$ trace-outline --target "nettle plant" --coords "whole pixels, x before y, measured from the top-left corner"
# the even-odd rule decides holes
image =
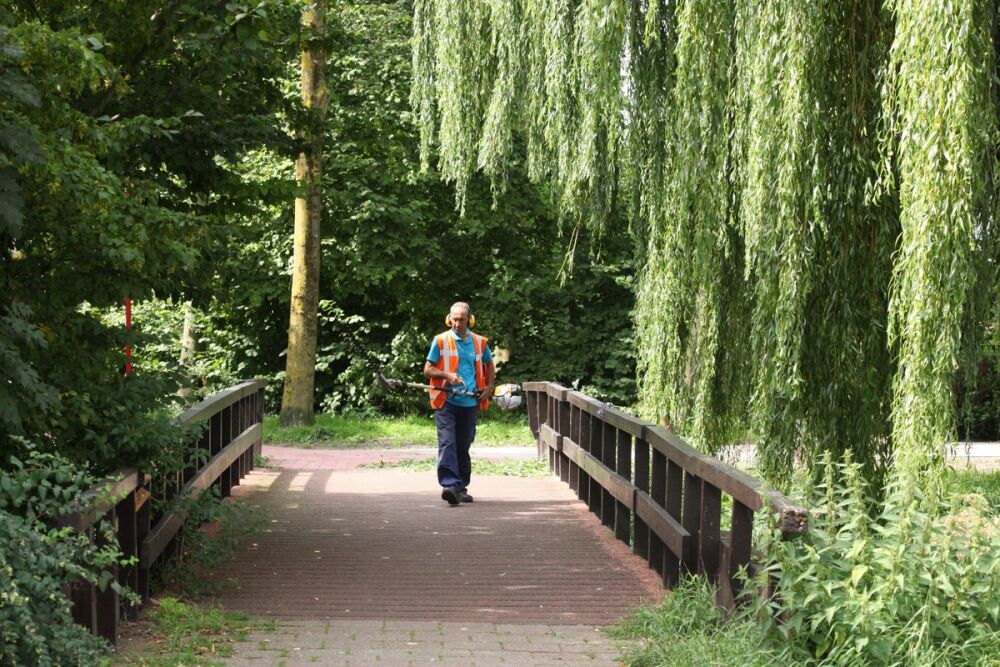
[[[995,665],[1000,655],[1000,523],[990,515],[982,497],[957,495],[948,503],[926,496],[903,482],[890,483],[881,502],[876,501],[861,473],[861,466],[848,455],[838,464],[827,454],[822,461],[823,479],[812,489],[810,530],[800,540],[782,541],[778,532],[773,533],[770,561],[761,576],[771,578],[778,595],[757,604],[770,630],[802,651],[804,659],[831,665]]]
[[[21,459],[11,456],[8,469],[0,471],[0,665],[21,665],[98,664],[109,648],[104,640],[91,635],[88,630],[72,621],[70,598],[65,593],[70,585],[82,581],[98,585],[102,590],[110,586],[130,600],[135,597],[112,579],[111,569],[115,564],[130,565],[122,558],[113,532],[108,533],[105,546],[97,546],[88,536],[68,527],[56,527],[56,518],[70,514],[82,505],[85,491],[93,485],[95,480],[65,459],[38,451],[31,443],[21,442],[19,447],[28,454]],[[109,526],[97,525],[94,530],[107,531]]]

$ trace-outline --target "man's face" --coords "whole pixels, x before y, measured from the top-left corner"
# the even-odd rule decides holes
[[[468,312],[460,308],[451,310],[450,315],[453,330],[459,335],[464,337],[466,331],[467,331],[469,316]]]

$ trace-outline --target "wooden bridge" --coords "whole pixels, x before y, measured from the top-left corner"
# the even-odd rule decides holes
[[[805,529],[806,512],[735,468],[699,453],[673,434],[577,392],[547,382],[524,385],[532,432],[557,479],[475,478],[476,503],[452,508],[441,501],[431,475],[389,471],[333,471],[325,464],[283,466],[280,470],[253,470],[254,456],[260,453],[264,385],[252,381],[220,392],[183,413],[181,423],[202,426],[201,436],[192,445],[189,468],[163,479],[130,469],[107,481],[96,497],[115,497],[67,520],[87,531],[102,514],[114,521],[123,552],[137,557],[137,565],[117,572],[118,580],[148,598],[149,570],[174,551],[185,514],[174,500],[196,496],[214,485],[224,497],[235,494],[259,508],[269,523],[243,545],[236,558],[211,574],[223,585],[219,605],[288,620],[364,621],[469,624],[517,637],[511,626],[562,628],[612,624],[641,602],[655,600],[686,571],[701,573],[717,584],[719,604],[732,605],[739,592],[736,575],[740,568],[754,569],[753,526],[755,513],[775,511],[781,528],[790,535]],[[76,619],[114,642],[121,615],[135,616],[137,609],[122,605],[113,593],[82,584],[72,590]]]

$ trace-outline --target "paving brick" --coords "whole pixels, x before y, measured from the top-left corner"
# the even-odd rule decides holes
[[[335,463],[330,451],[283,449],[282,470],[253,471],[233,493],[236,497],[256,507],[265,516],[265,528],[240,546],[236,557],[209,574],[223,588],[217,605],[279,620],[277,631],[253,637],[228,665],[261,664],[262,654],[292,664],[340,665],[469,664],[618,664],[616,646],[595,628],[614,623],[639,604],[659,600],[663,593],[656,575],[589,512],[565,484],[555,480],[473,476],[474,503],[453,508],[441,501],[434,473],[413,473],[394,469],[353,471]],[[274,650],[259,651],[259,640],[267,636]]]

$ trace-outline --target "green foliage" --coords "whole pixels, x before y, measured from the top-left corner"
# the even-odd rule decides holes
[[[909,478],[920,478],[928,463],[942,460],[941,441],[955,434],[953,383],[961,354],[967,349],[975,350],[983,329],[982,322],[994,292],[995,212],[994,183],[997,137],[996,92],[994,88],[996,4],[986,0],[964,3],[959,11],[944,11],[916,2],[901,0],[890,3],[896,22],[886,84],[887,119],[893,131],[888,153],[896,158],[898,172],[885,175],[898,186],[902,232],[890,306],[889,341],[898,349],[899,359],[892,410],[894,443],[901,472]],[[966,363],[976,363],[978,354],[966,351]]]
[[[739,616],[730,619],[715,601],[715,591],[704,577],[687,576],[657,605],[642,607],[610,630],[611,637],[629,641],[624,663],[633,667],[659,667],[667,665],[680,667],[744,665],[748,667],[776,667],[798,664],[789,660],[788,651],[768,639],[755,619]]]
[[[314,426],[279,427],[277,417],[272,416],[264,417],[263,438],[267,443],[292,444],[298,446],[332,448],[361,448],[384,447],[396,448],[414,446],[437,447],[437,436],[434,420],[425,416],[410,415],[403,417],[360,417],[356,415],[342,415],[318,414]],[[482,446],[528,446],[534,444],[525,415],[510,416],[502,414],[494,414],[492,410],[478,417],[475,445]]]
[[[70,598],[62,592],[72,584],[83,581],[105,588],[109,585],[128,598],[128,593],[112,580],[112,565],[133,566],[122,559],[111,527],[103,524],[96,527],[109,540],[104,547],[97,547],[87,534],[56,526],[56,518],[70,514],[88,501],[83,494],[97,481],[63,458],[39,452],[33,444],[21,443],[27,455],[22,459],[11,457],[8,470],[0,470],[0,572],[0,665],[60,665],[99,664],[109,647],[72,620]]]
[[[137,358],[137,375],[122,379],[126,343],[141,351],[145,338],[127,333],[108,313],[121,311],[126,295],[141,301],[155,294],[207,298],[218,245],[226,238],[223,217],[244,207],[257,185],[239,183],[220,165],[261,144],[281,149],[291,144],[276,112],[283,100],[275,79],[293,48],[284,37],[297,31],[297,6],[278,0],[262,3],[130,3],[126,12],[120,3],[14,3],[0,11],[0,262],[0,355],[12,381],[0,389],[0,439],[20,433],[100,470],[146,459],[175,435],[167,422],[178,375]],[[271,43],[267,50],[259,47],[265,36]]]
[[[459,299],[471,302],[479,318],[478,330],[511,354],[498,379],[502,383],[545,378],[584,388],[618,404],[634,403],[635,385],[629,312],[632,307],[630,241],[622,230],[611,230],[599,245],[583,230],[577,242],[581,248],[593,246],[595,255],[578,259],[572,274],[558,284],[566,250],[550,206],[528,182],[522,165],[510,165],[505,172],[506,189],[502,197],[480,176],[469,179],[464,219],[454,211],[454,194],[437,176],[420,173],[416,126],[406,98],[411,81],[409,4],[404,2],[344,3],[330,32],[338,47],[332,50],[325,72],[330,95],[325,152],[324,212],[316,395],[320,410],[366,414],[428,411],[426,399],[418,394],[388,396],[378,392],[372,378],[379,368],[391,376],[418,381],[431,337],[444,328],[442,321],[449,305]],[[232,373],[272,378],[267,401],[273,407],[280,385],[287,328],[291,214],[290,161],[275,151],[256,151],[226,165],[237,178],[260,186],[253,214],[240,210],[235,238],[222,255],[218,281],[226,295],[199,307],[211,323],[206,330],[228,334]],[[286,78],[287,95],[296,94],[291,71]]]
[[[259,506],[251,506],[244,502],[220,498],[218,487],[214,487],[194,500],[187,498],[181,500],[174,511],[186,511],[187,517],[181,532],[177,555],[158,574],[166,588],[173,591],[181,591],[185,596],[196,597],[219,592],[221,582],[206,583],[205,574],[235,556],[237,547],[242,539],[260,530],[268,519]]]
[[[812,462],[822,453],[852,450],[870,479],[883,479],[893,459],[912,477],[941,465],[941,445],[955,432],[955,379],[972,375],[994,292],[994,186],[997,104],[994,81],[996,5],[990,0],[963,3],[961,7],[924,2],[693,0],[675,2],[503,0],[489,4],[425,0],[415,3],[413,108],[419,115],[423,163],[437,150],[439,168],[466,203],[477,166],[502,187],[506,167],[518,163],[517,141],[525,143],[530,175],[549,189],[561,212],[596,234],[621,232],[615,211],[627,210],[642,264],[635,287],[641,408],[650,418],[663,419],[710,452],[737,441],[754,441],[763,472],[774,482],[788,483],[795,458]],[[526,81],[500,111],[487,98],[513,88],[511,82]]]
[[[947,506],[916,497],[914,491],[896,483],[886,493],[884,503],[876,503],[861,476],[859,466],[847,457],[843,464],[834,465],[828,455],[824,459],[825,477],[806,502],[811,512],[808,535],[783,542],[778,532],[773,533],[772,559],[762,576],[773,576],[779,596],[761,603],[771,631],[795,648],[807,661],[828,665],[989,665],[1000,659],[1000,525],[984,516],[982,502]]]

